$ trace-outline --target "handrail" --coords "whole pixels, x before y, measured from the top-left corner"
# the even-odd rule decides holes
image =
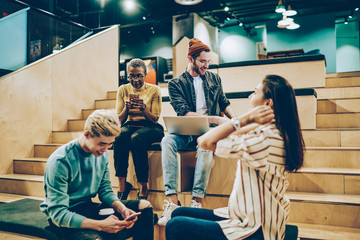
[[[11,0],[11,2],[15,2],[21,5],[29,7],[32,10],[43,13],[59,20],[63,22],[66,22],[73,25],[83,28],[87,29],[89,32],[91,29],[83,25],[72,21],[67,19],[62,18],[52,13],[39,8],[33,6],[26,3],[22,2],[18,0]]]
[[[85,39],[94,33],[94,30],[77,23],[64,19],[49,12],[32,6],[17,0],[1,0],[4,5],[4,12],[8,13],[8,15],[0,19],[0,23],[3,23],[8,20],[12,21],[11,18],[15,17],[20,13],[26,12],[25,23],[25,28],[10,29],[5,23],[3,31],[12,31],[15,35],[13,36],[16,41],[10,41],[2,42],[0,49],[6,49],[9,55],[10,54],[16,53],[14,60],[11,64],[12,68],[8,68],[9,64],[5,64],[7,61],[2,61],[0,68],[11,70],[16,70],[38,60],[66,47]],[[4,60],[5,55],[0,56],[0,60]]]
[[[91,30],[92,31],[90,31],[73,42],[68,45],[67,47],[71,46],[85,39],[90,36],[95,32]]]

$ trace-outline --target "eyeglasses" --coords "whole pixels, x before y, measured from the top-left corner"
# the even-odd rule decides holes
[[[203,59],[201,60],[199,60],[197,61],[201,63],[199,64],[206,65],[206,64],[209,65],[213,62],[211,60],[207,60],[209,61]]]
[[[137,74],[139,75],[130,75],[127,77],[131,80],[137,79],[142,80],[145,76],[141,74]]]

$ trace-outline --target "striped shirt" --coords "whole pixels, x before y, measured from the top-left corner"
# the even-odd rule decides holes
[[[277,240],[284,239],[285,233],[285,226],[289,215],[290,201],[284,193],[288,186],[288,173],[285,169],[285,152],[283,139],[280,132],[274,124],[270,124],[261,126],[245,135],[239,136],[231,136],[218,142],[215,154],[222,157],[239,159],[237,167],[236,176],[232,192],[229,199],[228,207],[214,210],[215,215],[229,219],[223,220],[218,222],[227,238],[232,240],[245,238],[256,232],[261,226],[265,240]]]

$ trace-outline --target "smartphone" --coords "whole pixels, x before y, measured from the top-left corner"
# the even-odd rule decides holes
[[[132,220],[137,216],[141,214],[141,212],[137,212],[133,214],[132,214],[125,219],[125,221],[131,221]]]
[[[139,94],[134,93],[130,93],[129,96],[130,101],[135,100],[133,99],[138,99],[139,98]]]

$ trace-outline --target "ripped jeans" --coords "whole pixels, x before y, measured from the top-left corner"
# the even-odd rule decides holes
[[[114,234],[103,232],[98,231],[90,229],[79,229],[60,227],[55,226],[49,219],[50,226],[50,230],[60,237],[60,239],[65,240],[70,240],[74,239],[79,240],[124,240],[133,237],[134,240],[153,240],[154,234],[154,228],[153,211],[152,207],[148,207],[141,210],[141,215],[138,216],[138,220],[136,221],[134,226],[130,229],[124,229]],[[88,218],[95,219],[99,219],[98,213],[100,208],[100,204],[91,202],[86,202],[69,209],[71,211],[75,212],[84,216]],[[122,201],[126,207],[133,210],[138,213],[139,209],[139,200],[129,200],[127,201]],[[119,219],[123,219],[120,213],[115,214]]]
[[[177,158],[177,152],[182,148],[191,144],[196,145],[197,136],[168,134],[163,138],[161,142],[162,154],[162,161],[165,191],[166,196],[177,193],[178,185],[178,172],[179,166]],[[208,183],[212,165],[213,157],[213,152],[204,150],[197,147],[197,158],[194,175],[194,180],[192,192],[192,196],[199,198],[204,198],[206,193]]]

